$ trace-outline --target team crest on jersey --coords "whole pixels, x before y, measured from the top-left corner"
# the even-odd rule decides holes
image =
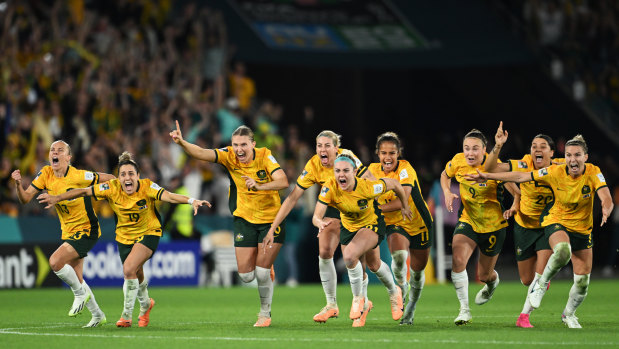
[[[326,195],[329,190],[329,188],[324,186],[323,186],[320,193],[320,196],[326,196]]]
[[[99,191],[103,191],[111,189],[110,188],[110,187],[108,183],[103,183],[99,185]]]
[[[400,180],[402,180],[408,178],[408,174],[406,169],[403,169],[400,173],[399,178],[400,176]]]
[[[543,168],[539,170],[538,171],[538,176],[540,177],[544,177],[542,176],[548,175],[548,170],[547,168]]]
[[[584,185],[581,191],[583,195],[584,194],[587,194],[591,192],[591,188],[587,185]]]
[[[136,204],[139,208],[140,210],[148,208],[147,207],[147,203],[145,199],[141,199],[143,200],[139,200]]]
[[[235,241],[239,242],[244,240],[244,235],[240,233],[237,233],[235,236]]]
[[[265,170],[260,170],[256,172],[257,177],[260,179],[265,179],[267,176],[267,174]]]
[[[517,246],[516,253],[518,256],[522,254],[522,250],[519,246],[518,248]]]
[[[529,168],[528,167],[527,163],[524,161],[518,161],[518,168],[525,169]]]
[[[366,199],[361,199],[357,201],[358,206],[362,209],[362,210],[367,208],[368,206],[368,200]]]

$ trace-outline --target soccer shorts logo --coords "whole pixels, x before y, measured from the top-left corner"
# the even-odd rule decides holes
[[[244,235],[240,233],[237,233],[235,236],[235,241],[239,242],[244,240]]]

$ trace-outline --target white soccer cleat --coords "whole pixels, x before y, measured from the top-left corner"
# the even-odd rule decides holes
[[[568,327],[569,328],[582,328],[578,321],[578,318],[574,315],[568,315],[562,314],[562,322],[566,324]]]
[[[489,290],[489,288],[487,284],[478,292],[475,298],[475,303],[478,305],[482,305],[488,302],[492,297],[494,293],[494,292],[498,286],[499,282],[498,273],[497,276],[495,287],[491,290]]]
[[[413,325],[415,308],[413,302],[409,300],[406,306],[400,322],[400,325]]]
[[[539,308],[539,307],[548,287],[548,285],[540,284],[538,280],[533,288],[533,289],[529,295],[529,301],[532,307],[536,309]]]
[[[75,295],[73,304],[67,316],[74,317],[82,313],[91,296],[89,292],[84,292],[84,295],[80,296],[76,296]]]
[[[470,309],[466,308],[461,308],[459,314],[455,319],[454,322],[457,326],[464,325],[468,324],[472,320],[472,316],[470,312]]]
[[[100,316],[93,316],[88,324],[85,325],[81,328],[94,328],[99,327],[107,323],[107,321],[105,316],[102,312]]]

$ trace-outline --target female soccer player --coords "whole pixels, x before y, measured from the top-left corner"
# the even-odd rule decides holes
[[[356,177],[357,164],[352,156],[345,153],[339,155],[334,162],[334,177],[325,182],[321,191],[312,220],[313,225],[318,228],[320,233],[334,221],[323,219],[329,205],[335,206],[340,212],[340,219],[343,227],[340,237],[342,248],[343,258],[347,266],[353,297],[350,317],[353,321],[353,327],[364,327],[367,314],[372,309],[372,304],[363,293],[363,285],[364,273],[360,258],[364,255],[368,266],[378,277],[388,289],[392,306],[395,300],[399,300],[398,307],[400,311],[397,321],[402,315],[401,289],[395,283],[389,267],[380,258],[378,246],[384,237],[385,231],[384,220],[373,199],[390,190],[394,190],[401,202],[401,214],[410,221],[412,214],[404,190],[397,180],[386,178],[372,181]]]
[[[96,243],[101,234],[97,217],[92,206],[92,200],[85,198],[81,200],[75,200],[56,205],[56,209],[61,225],[63,243],[50,257],[49,262],[52,269],[60,279],[70,287],[74,294],[74,301],[68,315],[74,317],[81,313],[85,305],[92,314],[91,321],[83,327],[98,327],[106,323],[106,316],[99,307],[91,290],[83,278],[83,259]],[[11,176],[15,180],[17,196],[22,204],[28,203],[40,190],[46,190],[51,194],[59,194],[67,191],[92,185],[115,178],[113,175],[76,169],[69,163],[72,156],[70,146],[62,140],[57,140],[51,144],[49,152],[49,165],[43,167],[27,189],[23,190],[20,170],[15,170]]]
[[[574,283],[570,291],[567,303],[562,315],[562,321],[570,328],[582,328],[574,313],[587,294],[593,257],[592,250],[593,243],[592,236],[593,219],[592,215],[594,193],[597,193],[602,205],[602,226],[606,222],[614,206],[604,177],[598,167],[586,162],[588,158],[588,148],[584,139],[580,134],[565,143],[565,164],[553,166],[526,173],[520,172],[486,173],[469,174],[466,179],[482,183],[487,180],[501,180],[521,183],[534,180],[536,184],[549,186],[555,195],[547,215],[543,215],[541,224],[553,252],[547,263],[541,276],[534,285],[529,300],[533,308],[538,308],[545,293],[549,282],[571,259],[574,273]]]
[[[297,185],[283,202],[281,207],[277,213],[269,230],[263,241],[263,246],[271,245],[276,230],[286,217],[306,190],[315,184],[323,185],[327,181],[333,177],[333,168],[336,157],[343,152],[348,150],[340,148],[340,136],[331,130],[323,130],[316,138],[316,154],[307,163],[303,171],[297,180]],[[335,207],[329,206],[326,212],[325,221],[332,221],[318,236],[319,254],[319,273],[327,303],[312,319],[317,322],[325,322],[330,318],[339,316],[339,311],[336,299],[337,277],[333,257],[340,240],[340,214]],[[358,170],[355,176],[374,179],[363,165],[353,153],[352,157]],[[364,278],[364,286],[366,289],[368,280]]]
[[[79,197],[92,196],[96,198],[106,198],[117,219],[116,230],[116,239],[121,260],[123,264],[124,283],[123,287],[124,299],[124,306],[121,318],[116,322],[116,327],[130,327],[132,323],[132,317],[136,296],[140,304],[139,327],[144,327],[148,325],[150,312],[155,303],[153,299],[149,297],[147,288],[148,283],[144,276],[143,265],[156,251],[162,231],[160,218],[155,206],[155,201],[159,200],[174,203],[187,203],[193,205],[195,215],[199,207],[204,205],[211,206],[208,201],[198,200],[186,196],[168,192],[149,179],[140,179],[139,165],[132,159],[131,153],[125,152],[119,157],[118,178],[105,183],[80,189],[76,189],[57,195],[42,194],[37,198],[39,202],[47,204],[48,208],[60,202],[64,203]]]
[[[432,242],[432,218],[420,191],[419,183],[416,172],[408,161],[400,159],[402,151],[400,139],[396,133],[386,132],[377,137],[376,150],[380,162],[370,164],[369,171],[377,178],[391,178],[400,182],[403,188],[410,208],[414,207],[412,221],[404,220],[400,213],[400,201],[396,200],[392,191],[386,193],[380,196],[378,200],[385,219],[387,240],[392,259],[392,269],[396,280],[403,291],[409,295],[409,300],[401,320],[400,324],[413,324],[415,307],[420,296],[425,282],[424,270],[427,263]],[[407,259],[410,251],[410,266],[412,270],[410,281],[410,294],[407,276],[408,272]]]
[[[529,328],[533,327],[530,323],[530,314],[533,309],[529,301],[529,295],[543,271],[552,251],[540,223],[540,217],[545,207],[554,200],[554,194],[549,187],[540,185],[533,181],[520,183],[521,197],[518,211],[515,216],[514,241],[517,263],[521,281],[525,286],[529,286],[523,309],[516,323],[517,327]],[[531,144],[530,153],[519,160],[510,160],[506,163],[498,163],[498,154],[508,138],[508,132],[503,130],[503,125],[501,121],[495,137],[495,146],[488,156],[484,166],[485,172],[527,172],[551,166],[555,148],[555,143],[549,136],[542,134],[535,136]]]
[[[499,282],[499,277],[494,268],[505,239],[507,218],[517,210],[514,206],[503,214],[499,197],[503,191],[498,182],[494,181],[472,185],[463,178],[464,174],[475,173],[475,169],[481,169],[486,158],[486,137],[478,130],[473,128],[465,137],[463,143],[463,153],[456,154],[447,164],[441,175],[441,185],[445,198],[445,204],[448,211],[453,212],[452,202],[458,195],[450,192],[451,178],[455,177],[460,184],[460,195],[462,202],[461,214],[454,232],[452,243],[453,257],[451,277],[460,303],[460,312],[454,321],[456,325],[465,325],[472,319],[469,306],[468,293],[468,277],[466,269],[467,262],[476,248],[480,249],[480,255],[477,270],[479,279],[487,284],[476,294],[475,303],[481,306],[490,300]],[[519,201],[519,190],[512,184],[513,188],[507,188],[515,197],[515,202]]]
[[[281,199],[277,191],[288,187],[288,178],[268,148],[255,148],[254,133],[248,126],[240,126],[232,134],[232,146],[220,149],[205,149],[184,140],[177,120],[176,129],[169,134],[176,143],[183,147],[184,151],[191,156],[198,159],[221,164],[226,168],[231,178],[229,200],[229,205],[233,218],[236,260],[240,278],[247,283],[257,278],[261,307],[255,327],[268,327],[271,323],[271,307],[273,292],[273,281],[271,277],[271,268],[285,239],[284,224],[279,225],[275,232],[275,243],[264,253],[258,253],[258,248],[262,248],[262,241],[273,221],[275,216],[281,205]]]

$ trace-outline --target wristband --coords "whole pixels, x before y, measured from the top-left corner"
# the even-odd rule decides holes
[[[187,203],[191,205],[193,204],[193,202],[197,199],[191,198],[189,198]]]

